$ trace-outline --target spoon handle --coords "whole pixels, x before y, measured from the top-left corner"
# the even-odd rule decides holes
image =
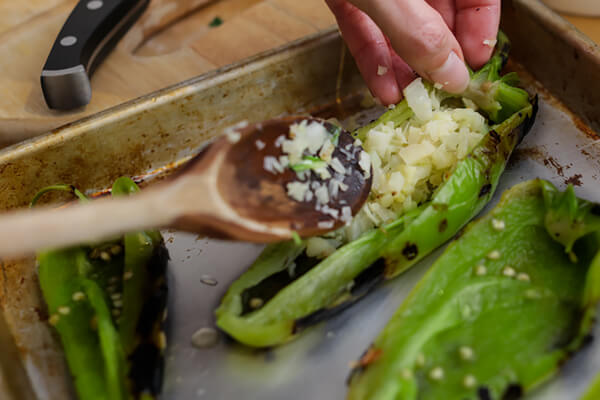
[[[95,241],[130,231],[166,226],[177,217],[177,211],[164,206],[164,199],[160,192],[153,191],[116,199],[104,199],[96,200],[86,204],[79,204],[58,209],[41,207],[29,210],[23,210],[10,213],[0,216],[0,257],[24,255],[40,249],[49,248],[58,248],[75,244]]]

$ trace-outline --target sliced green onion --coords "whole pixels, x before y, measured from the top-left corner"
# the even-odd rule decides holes
[[[223,22],[223,20],[218,16],[216,16],[209,24],[210,27],[215,27],[220,26]]]
[[[338,145],[339,139],[340,133],[341,135],[342,128],[338,126],[334,126],[334,130],[335,131],[331,132],[333,136],[331,140],[332,143],[336,146]]]
[[[78,197],[80,201],[85,202],[89,201],[85,195],[72,185],[61,184],[59,185],[54,185],[48,186],[40,190],[34,197],[30,203],[30,207],[33,207],[42,196],[47,193],[51,191],[63,191],[71,193]]]
[[[304,156],[300,162],[293,165],[290,167],[296,172],[300,172],[308,170],[318,170],[327,167],[327,163],[318,157],[312,156]]]
[[[295,231],[293,231],[292,234],[292,238],[295,244],[299,246],[303,245],[302,244],[302,240],[298,233]]]

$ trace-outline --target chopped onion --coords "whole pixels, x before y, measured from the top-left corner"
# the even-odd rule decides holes
[[[371,166],[371,162],[370,155],[366,152],[364,150],[360,152],[359,165],[360,167],[363,171],[364,175],[367,180],[370,176]]]
[[[345,167],[344,166],[337,157],[334,157],[331,161],[331,166],[335,172],[342,174],[346,174],[347,172]]]
[[[334,224],[334,221],[321,221],[317,223],[318,228],[321,229],[329,229],[333,228]]]
[[[334,252],[339,242],[334,241],[319,237],[313,237],[306,240],[306,255],[309,257],[325,258]],[[333,221],[326,221],[326,225],[322,222],[318,222],[318,227],[322,229],[328,229],[332,228],[334,224]]]
[[[378,76],[382,76],[386,74],[388,72],[388,68],[384,66],[380,65],[378,65],[377,74]]]
[[[429,121],[432,117],[432,103],[427,90],[423,84],[421,78],[417,78],[404,89],[403,93],[409,106],[419,120],[424,121]]]
[[[308,183],[294,181],[286,184],[287,192],[288,196],[299,202],[303,202],[306,196],[309,191],[309,187]]]
[[[484,41],[483,39],[483,44],[487,46],[492,48],[496,46],[497,43],[497,39],[485,39]]]
[[[314,193],[319,204],[327,204],[329,201],[329,192],[327,187],[323,185],[317,188]]]

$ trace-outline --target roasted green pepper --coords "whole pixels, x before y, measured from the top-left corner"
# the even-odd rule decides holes
[[[597,375],[591,385],[580,399],[581,400],[596,400],[600,398],[600,375]]]
[[[592,327],[597,304],[600,299],[600,205],[577,199],[571,186],[563,194],[546,181],[534,180],[521,183],[504,193],[498,205],[486,216],[468,226],[460,237],[449,246],[414,289],[357,365],[351,376],[349,399],[381,400],[386,399],[515,399],[553,375],[564,361],[586,341]]]
[[[166,272],[168,253],[158,230],[131,233],[107,242],[79,246],[66,249],[45,251],[38,254],[39,281],[49,312],[49,323],[55,327],[60,337],[76,390],[80,399],[152,399],[159,393],[162,381],[163,359],[165,337],[162,327],[166,311],[167,291]],[[112,188],[112,196],[124,196],[140,190],[130,178],[118,178]],[[32,201],[32,207],[42,195],[50,190],[64,190],[72,192],[83,201],[87,201],[84,195],[72,186],[56,185],[41,190]]]
[[[429,200],[418,207],[400,216],[393,222],[365,233],[357,239],[337,249],[334,253],[322,260],[306,256],[304,245],[292,242],[281,243],[268,246],[246,273],[233,283],[216,311],[217,325],[235,339],[247,345],[259,347],[276,345],[286,341],[302,328],[319,321],[357,301],[382,280],[397,276],[451,237],[484,207],[491,197],[511,152],[530,128],[536,114],[536,100],[530,103],[527,93],[521,89],[508,85],[514,80],[500,80],[498,70],[505,64],[508,45],[505,36],[501,36],[498,49],[490,61],[481,71],[474,73],[470,91],[478,94],[471,100],[481,105],[482,110],[489,113],[490,120],[498,121],[469,155],[458,164]],[[356,131],[353,135],[362,139],[367,131],[378,124],[391,121],[398,126],[412,116],[412,111],[404,100],[371,124]]]

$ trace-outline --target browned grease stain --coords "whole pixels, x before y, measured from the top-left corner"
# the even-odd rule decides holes
[[[547,154],[539,148],[517,148],[513,154],[511,159],[511,163],[517,163],[525,159],[530,159],[556,171],[557,175],[564,178],[565,184],[572,184],[575,186],[582,186],[582,174],[577,173],[570,177],[565,178],[565,171],[571,168],[573,164],[562,165],[553,157]]]
[[[564,169],[565,167],[560,164],[554,157],[550,156],[543,160],[544,165],[548,167],[549,166],[550,166],[555,169],[558,175],[562,177],[564,177]]]
[[[359,367],[365,367],[374,362],[378,360],[383,354],[382,349],[376,349],[371,347],[368,350],[361,358],[358,362]]]
[[[582,176],[581,174],[576,174],[572,176],[566,179],[565,179],[564,183],[568,185],[568,184],[572,184],[574,186],[581,186],[582,184],[581,180]]]

